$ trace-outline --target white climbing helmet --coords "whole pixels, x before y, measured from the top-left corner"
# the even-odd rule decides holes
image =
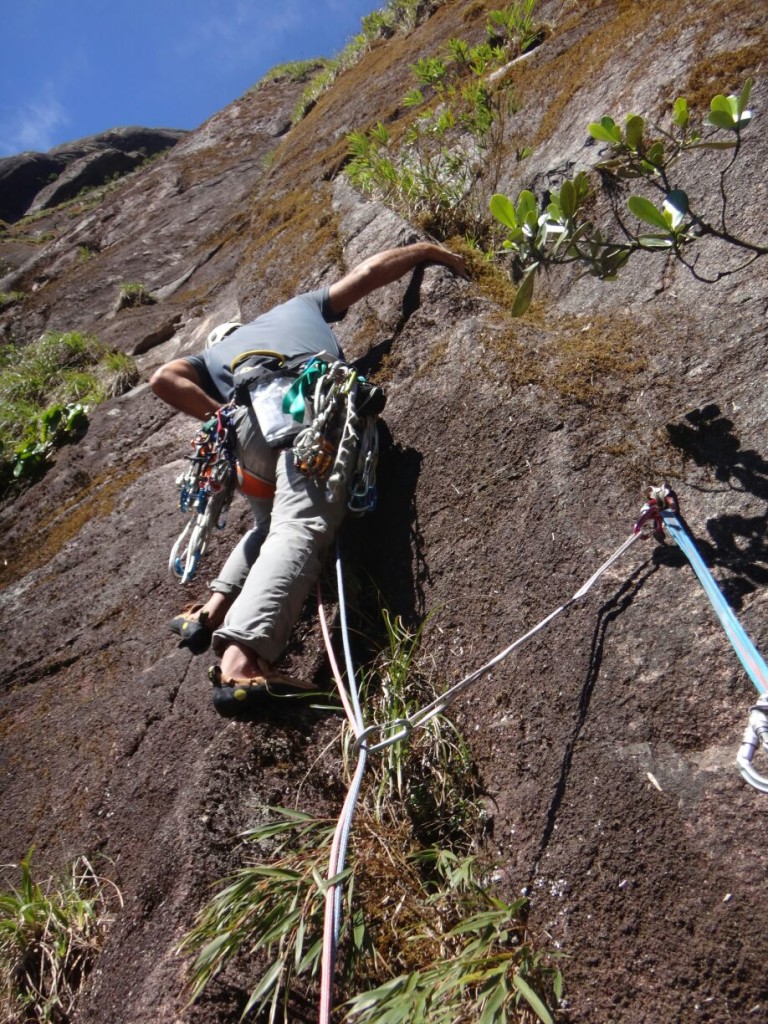
[[[239,322],[227,322],[215,327],[209,334],[206,343],[206,349],[212,347],[221,341],[237,328],[243,325]]]

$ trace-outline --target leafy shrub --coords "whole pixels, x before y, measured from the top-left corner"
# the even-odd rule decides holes
[[[496,193],[490,200],[491,213],[508,231],[502,247],[513,255],[518,274],[523,276],[512,309],[513,315],[522,315],[531,303],[535,275],[543,268],[571,263],[581,264],[592,276],[612,281],[631,256],[639,251],[660,252],[679,260],[701,280],[715,280],[744,268],[768,252],[768,246],[735,235],[727,226],[728,176],[741,150],[743,132],[751,123],[751,113],[747,108],[753,81],[748,80],[737,95],[717,95],[711,100],[710,111],[699,130],[691,124],[686,98],[676,99],[669,129],[653,129],[641,115],[629,114],[621,125],[608,115],[587,126],[591,137],[607,146],[607,158],[597,164],[597,170],[619,182],[642,182],[657,201],[640,194],[629,195],[626,207],[636,220],[635,228],[616,214],[618,237],[611,238],[591,221],[588,211],[593,192],[588,175],[581,171],[573,180],[565,180],[546,202],[539,202],[530,190],[522,190],[515,200]],[[672,178],[680,159],[705,149],[732,153],[719,175],[719,215],[708,220],[697,208],[692,197]],[[688,259],[686,249],[706,237],[714,237],[746,253],[745,262],[737,268],[719,272],[714,279],[703,278]]]
[[[132,357],[110,351],[94,338],[75,332],[46,334],[37,342],[21,348],[8,346],[0,355],[0,490],[4,490],[13,478],[32,478],[43,470],[57,447],[80,434],[85,429],[89,409],[104,400],[129,390],[138,380],[138,372]]]
[[[275,66],[266,73],[252,89],[257,90],[272,82],[285,80],[292,81],[300,81],[310,74],[317,72],[328,63],[327,58],[313,58],[283,63]]]
[[[490,41],[502,43],[511,58],[524,54],[538,42],[542,34],[542,25],[533,17],[537,0],[519,0],[504,8],[490,11],[488,16],[487,33]]]
[[[389,0],[384,8],[362,17],[362,32],[354,36],[336,57],[322,62],[324,66],[312,79],[306,88],[292,114],[292,125],[298,124],[314,106],[320,97],[333,83],[341,73],[357,64],[377,38],[392,34],[396,31],[409,32],[434,10],[442,5],[446,0],[432,0],[428,3],[418,0]]]
[[[505,82],[491,83],[487,73],[507,61],[507,49],[486,42],[472,48],[462,39],[451,39],[443,52],[422,57],[411,69],[416,83],[403,100],[405,106],[417,112],[396,143],[389,129],[380,123],[367,132],[352,132],[348,137],[350,160],[345,171],[353,185],[387,203],[412,220],[442,238],[465,233],[477,237],[488,236],[487,195],[498,182],[509,116],[516,110],[513,98]]]

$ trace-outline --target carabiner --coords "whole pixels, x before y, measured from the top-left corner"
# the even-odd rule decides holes
[[[412,724],[409,719],[397,718],[387,723],[370,726],[361,732],[357,738],[354,745],[355,750],[363,749],[369,754],[385,748],[409,737],[413,730]],[[378,731],[385,737],[377,743],[369,745],[365,742],[369,736]]]
[[[756,704],[750,710],[749,721],[742,738],[736,760],[739,772],[745,780],[754,788],[763,793],[768,793],[768,779],[760,775],[752,765],[753,758],[759,746],[768,751],[768,694],[763,694]]]

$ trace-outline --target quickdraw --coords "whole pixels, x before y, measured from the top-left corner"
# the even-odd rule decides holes
[[[348,483],[348,508],[352,514],[361,515],[374,510],[377,502],[376,472],[379,452],[379,436],[375,416],[366,416],[361,418],[363,423],[357,454],[357,459]]]
[[[234,455],[231,442],[233,406],[225,406],[215,416],[200,427],[192,441],[193,455],[189,456],[190,467],[176,480],[179,491],[179,510],[191,516],[172,549],[169,560],[169,571],[184,584],[189,582],[195,575],[213,528],[224,529],[235,485]]]
[[[296,437],[293,446],[295,465],[304,474],[324,482],[327,501],[338,502],[348,493],[348,507],[352,513],[360,514],[372,510],[376,503],[376,467],[378,455],[378,434],[374,415],[359,415],[357,411],[358,387],[363,380],[352,367],[342,361],[329,365],[316,362],[310,365],[316,377],[311,395],[306,395],[306,405],[311,421]]]

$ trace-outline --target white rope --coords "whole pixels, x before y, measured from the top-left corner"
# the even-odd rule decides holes
[[[382,726],[365,727],[356,684],[349,643],[341,559],[338,553],[336,563],[342,636],[345,655],[349,693],[344,686],[332,649],[322,603],[319,599],[321,623],[332,667],[351,728],[356,738],[355,747],[359,759],[335,832],[329,862],[325,907],[321,976],[319,1024],[330,1024],[333,1001],[333,983],[340,931],[342,888],[339,876],[343,874],[349,836],[369,753],[379,750],[409,736],[412,731],[442,712],[460,693],[547,625],[573,603],[585,595],[593,585],[641,535],[639,531],[633,533],[567,601],[484,665],[460,681],[435,700],[406,719],[399,719]],[[365,741],[375,731],[396,730],[378,743],[370,745]]]
[[[530,630],[481,667],[465,677],[429,704],[407,717],[383,724],[370,726],[358,736],[356,745],[372,753],[407,738],[414,729],[423,726],[431,719],[442,712],[466,689],[536,634],[575,602],[584,596],[598,579],[607,571],[642,534],[634,532],[567,601],[550,613]],[[376,732],[380,732],[384,737],[376,744],[368,744],[367,739]]]
[[[367,761],[367,751],[356,746],[358,761],[337,825],[329,858],[328,887],[326,891],[321,974],[319,1024],[329,1024],[333,1001],[333,982],[341,922],[342,887],[338,877],[344,871],[349,837]],[[327,625],[322,628],[338,687],[355,737],[364,733],[364,723],[350,647],[341,557],[337,550],[336,566],[339,600],[339,610],[349,692],[347,694],[332,651]],[[325,621],[324,612],[321,621]]]

